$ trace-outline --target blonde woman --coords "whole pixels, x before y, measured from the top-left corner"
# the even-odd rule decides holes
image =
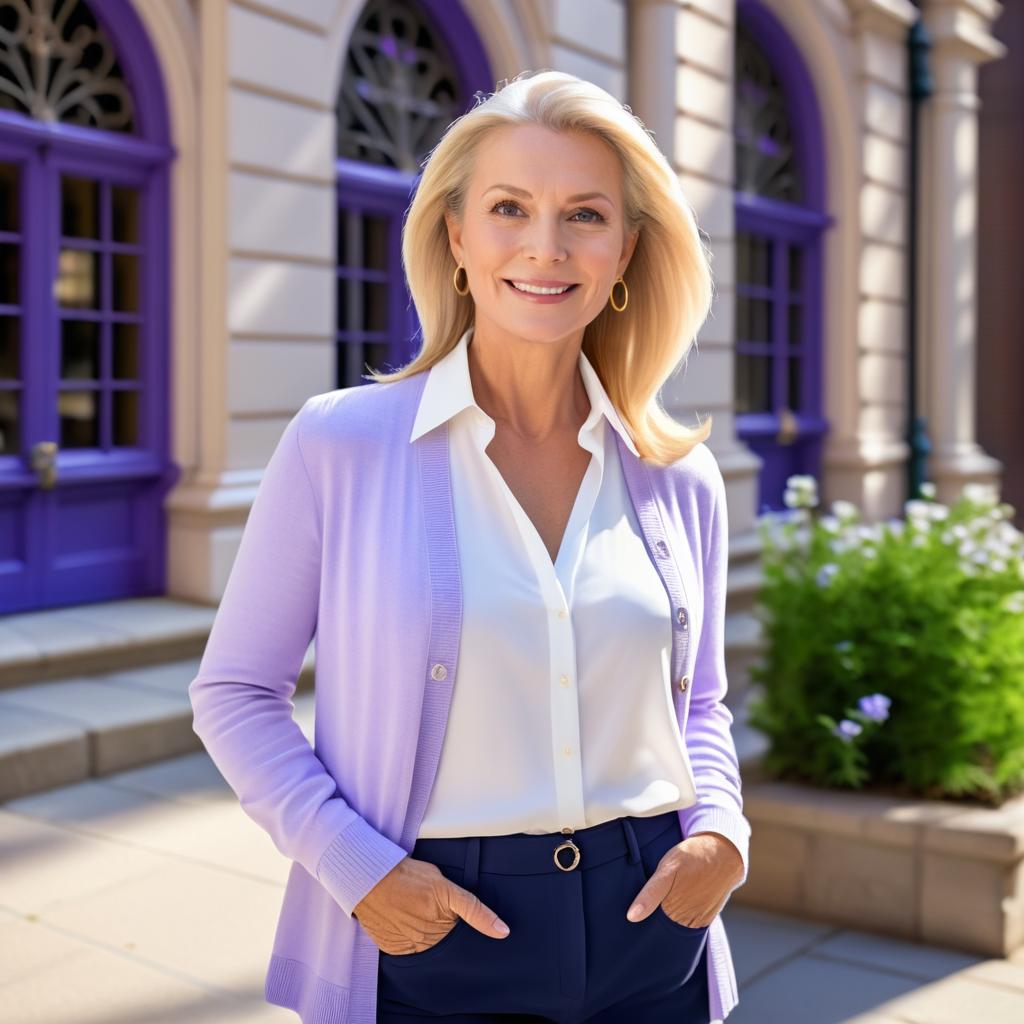
[[[414,361],[365,385],[315,395],[290,421],[261,481],[201,665],[190,688],[195,728],[243,806],[293,862],[266,980],[267,1001],[294,1009],[306,1024],[528,1021],[702,1024],[725,1017],[738,1000],[721,910],[747,873],[748,827],[727,706],[723,643],[728,531],[723,477],[705,441],[711,426],[680,426],[659,406],[658,390],[682,361],[709,309],[712,287],[708,258],[677,178],[641,123],[609,93],[572,75],[547,71],[513,79],[452,124],[427,160],[403,230],[403,260],[424,336]],[[304,652],[316,637],[315,743],[311,748],[291,716],[291,698]]]

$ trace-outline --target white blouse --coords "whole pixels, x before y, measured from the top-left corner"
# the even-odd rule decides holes
[[[412,439],[448,420],[452,488],[463,593],[463,621],[453,697],[435,782],[418,834],[422,837],[540,833],[586,828],[623,815],[646,816],[694,804],[696,797],[672,701],[670,671],[672,633],[670,600],[645,548],[630,500],[611,429],[617,430],[634,454],[638,451],[583,351],[577,362],[592,408],[578,435],[580,446],[592,453],[554,564],[539,534],[485,450],[495,433],[495,422],[475,403],[468,364],[472,326],[449,354],[430,369],[418,411]]]

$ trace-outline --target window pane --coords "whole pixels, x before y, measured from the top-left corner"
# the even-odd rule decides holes
[[[139,242],[138,221],[139,200],[137,189],[119,186],[112,186],[112,235],[114,242],[135,243]]]
[[[387,321],[388,284],[373,282],[364,282],[364,329],[370,331],[383,331],[387,329]]]
[[[139,393],[133,390],[129,391],[118,390],[113,392],[112,396],[113,404],[113,444],[117,446],[138,445],[139,397]]]
[[[99,362],[100,324],[96,322],[65,320],[61,323],[62,344],[61,349],[61,378],[97,380],[100,371]]]
[[[794,410],[800,410],[802,401],[802,395],[801,378],[803,366],[803,360],[799,357],[791,357],[787,360],[788,366],[788,406]]]
[[[803,340],[803,306],[798,303],[789,303],[789,320],[788,324],[789,344],[792,346],[799,346]]]
[[[16,232],[20,227],[19,204],[19,169],[17,165],[8,163],[0,163],[0,230]]]
[[[0,303],[15,305],[20,304],[20,255],[19,246],[15,244],[0,244]]]
[[[740,413],[769,411],[771,406],[770,370],[771,362],[766,357],[737,353],[736,358],[736,411]]]
[[[765,286],[770,286],[772,282],[772,247],[771,240],[741,233],[737,238],[737,283]]]
[[[139,307],[139,259],[136,255],[115,253],[112,258],[113,262],[113,310],[118,311],[137,311]]]
[[[100,274],[101,260],[100,254],[80,250],[64,249],[59,253],[58,275],[54,285],[55,297],[60,305],[67,308],[78,308],[99,309],[101,293],[100,284]]]
[[[18,454],[20,450],[20,438],[19,407],[21,393],[16,391],[0,391],[0,454]]]
[[[100,239],[100,187],[98,182],[80,178],[64,176],[62,180],[62,234],[66,237]]]
[[[795,294],[800,293],[803,287],[803,251],[795,246],[789,248],[789,288],[791,292]]]
[[[737,301],[737,340],[767,343],[771,341],[771,306],[770,301],[740,297]]]
[[[114,323],[113,328],[113,347],[112,374],[115,379],[139,379],[139,328],[136,324]]]
[[[0,378],[10,380],[20,378],[20,318],[4,316],[0,318]]]
[[[363,241],[363,257],[362,264],[363,268],[386,270],[388,265],[387,254],[388,220],[383,217],[369,216],[362,216]]]
[[[60,420],[61,448],[71,448],[96,447],[99,441],[98,418],[98,393],[91,391],[61,391],[58,396],[58,409]]]

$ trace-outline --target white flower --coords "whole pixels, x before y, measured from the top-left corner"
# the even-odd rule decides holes
[[[931,503],[917,499],[909,499],[904,504],[904,511],[909,519],[915,519],[926,520],[930,518]]]
[[[922,496],[929,499],[934,499],[936,492],[936,488],[934,482],[924,482],[920,485],[919,490]]]
[[[819,521],[820,525],[825,531],[833,534],[837,534],[841,527],[840,520],[833,515],[826,514],[821,517]]]
[[[934,521],[944,520],[948,518],[949,512],[948,507],[940,503],[929,502],[929,517]]]
[[[832,503],[831,509],[832,514],[842,521],[852,521],[859,518],[859,511],[856,505],[848,501],[842,499],[838,499]]]
[[[1017,614],[1024,613],[1024,591],[1016,591],[1006,596],[1003,600],[1004,608],[1012,613]]]
[[[962,489],[962,496],[972,503],[983,505],[993,505],[997,503],[998,497],[994,485],[974,482],[971,482],[964,485]]]

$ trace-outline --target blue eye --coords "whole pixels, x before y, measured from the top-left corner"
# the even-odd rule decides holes
[[[589,223],[594,224],[604,222],[606,218],[595,210],[591,208],[582,208],[572,215],[575,217],[581,213],[591,215],[591,219],[577,221],[577,223]],[[502,207],[510,207],[516,210],[520,209],[519,204],[512,200],[501,200],[492,207],[490,213],[497,213]],[[513,216],[499,213],[498,216]]]

